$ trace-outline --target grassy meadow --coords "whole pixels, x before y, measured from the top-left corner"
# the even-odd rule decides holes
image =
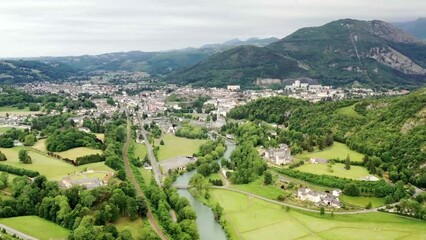
[[[426,235],[426,222],[384,213],[374,213],[347,215],[336,215],[332,216],[329,214],[322,216],[318,213],[313,213],[298,211],[291,208],[288,212],[285,207],[271,203],[266,202],[246,195],[219,189],[214,189],[211,193],[211,201],[218,201],[224,209],[224,215],[222,216],[227,222],[231,230],[231,239],[246,239],[244,240],[265,239],[271,240],[278,239],[328,239],[332,240],[341,239],[404,239],[408,240],[417,239],[423,239]]]
[[[121,232],[122,231],[128,230],[132,235],[132,236],[134,239],[138,239],[140,236],[144,226],[144,222],[142,218],[137,218],[136,220],[132,221],[130,219],[126,218],[121,218],[114,222],[114,224],[117,228],[117,230]]]
[[[370,175],[367,169],[363,167],[359,166],[351,166],[350,170],[346,170],[344,164],[340,163],[336,163],[332,165],[332,172],[329,171],[328,168],[327,164],[305,164],[295,169],[304,172],[320,175],[328,175],[335,176],[343,178],[347,178],[359,180],[360,177],[364,177]]]
[[[161,137],[161,139],[155,139],[155,145],[160,147],[158,154],[158,160],[161,161],[169,159],[180,156],[192,156],[192,154],[198,152],[199,146],[206,142],[206,140],[194,139],[190,139],[178,137],[170,134],[166,134]],[[162,139],[166,145],[161,145],[159,144]]]
[[[349,117],[358,118],[362,118],[362,114],[361,116],[358,112],[356,112],[354,108],[355,107],[355,103],[354,105],[346,106],[348,107],[343,107],[337,110],[337,113],[348,116]]]
[[[13,148],[0,148],[0,151],[6,155],[8,160],[1,163],[4,164],[11,165],[15,167],[23,168],[32,170],[37,171],[41,174],[46,176],[49,180],[59,180],[71,173],[82,171],[87,168],[96,171],[109,171],[113,172],[113,170],[106,166],[103,162],[87,164],[80,166],[74,166],[63,161],[55,158],[50,157],[46,155],[30,150],[29,153],[32,159],[33,164],[24,164],[19,161],[18,154],[19,150],[24,147],[15,147]]]
[[[319,151],[321,150],[316,150],[313,152],[305,152],[301,154],[294,156],[298,159],[308,160],[311,158],[338,159],[337,158],[342,160],[345,159],[349,155],[351,161],[360,162],[361,162],[364,156],[364,155],[353,150],[349,149],[349,147],[345,144],[338,142],[335,141],[332,146],[324,149],[325,150]]]
[[[74,160],[75,160],[79,157],[96,154],[102,154],[102,150],[89,148],[85,147],[79,147],[71,149],[61,152],[56,152],[56,154],[57,154],[63,158],[68,158]],[[47,139],[42,139],[38,141],[37,141],[35,145],[31,147],[42,152],[47,152],[45,143]]]
[[[6,218],[0,219],[0,223],[17,230],[28,235],[36,238],[41,240],[62,239],[67,239],[70,231],[56,224],[41,218],[37,216],[22,216],[18,217]]]
[[[41,113],[41,111],[30,111],[28,107],[22,108],[24,109],[18,109],[17,107],[3,106],[5,107],[0,107],[0,116],[6,116],[6,114],[13,115],[29,115]]]

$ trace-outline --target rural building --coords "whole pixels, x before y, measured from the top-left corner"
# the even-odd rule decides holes
[[[310,158],[310,163],[313,164],[327,164],[328,162],[328,160],[327,159],[319,158]]]
[[[302,187],[304,188],[299,188],[297,192],[297,196],[303,201],[309,201],[315,203],[316,205],[323,206],[327,206],[336,208],[340,208],[341,204],[339,198],[335,194],[341,195],[341,191],[342,190],[338,189],[333,190],[333,194],[317,191],[311,190],[310,188],[306,188]]]
[[[240,89],[240,85],[228,85],[227,88],[228,90],[233,91],[239,91]]]
[[[287,144],[280,144],[278,148],[269,148],[265,153],[265,159],[275,164],[279,165],[292,163],[293,159],[291,155],[291,151]]]
[[[368,175],[370,176],[362,177],[361,176],[360,180],[365,181],[379,181],[379,178],[376,177],[372,175]]]

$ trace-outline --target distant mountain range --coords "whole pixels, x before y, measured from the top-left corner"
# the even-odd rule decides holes
[[[420,39],[426,40],[426,18],[418,18],[417,20],[413,21],[404,22],[392,23],[392,24],[410,34]]]
[[[84,77],[94,71],[143,71],[164,81],[172,83],[222,87],[231,84],[239,84],[245,87],[253,87],[259,84],[281,84],[295,78],[309,78],[313,81],[328,85],[339,86],[361,85],[370,87],[387,88],[399,87],[414,88],[426,85],[426,43],[392,25],[381,21],[362,21],[350,19],[343,19],[317,27],[302,28],[282,39],[272,38],[261,39],[253,38],[243,41],[236,39],[219,44],[208,44],[201,47],[159,52],[147,52],[135,51],[71,57],[46,57],[20,60],[0,60],[0,82],[12,83],[45,80],[50,81]]]
[[[168,81],[183,84],[192,84],[198,86],[223,86],[229,84],[240,84],[244,86],[253,86],[257,78],[275,78],[280,79],[302,77],[308,77],[319,80],[323,84],[337,86],[350,85],[357,83],[372,87],[383,87],[387,88],[399,86],[410,88],[426,84],[426,45],[412,36],[389,24],[381,21],[361,21],[349,19],[344,19],[329,23],[320,27],[303,28],[280,40],[263,47],[238,47],[214,55],[190,68],[170,74],[167,78]]]

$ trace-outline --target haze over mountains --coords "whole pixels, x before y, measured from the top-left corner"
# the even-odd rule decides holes
[[[280,40],[275,38],[260,39],[252,38],[245,41],[233,40],[220,44],[208,44],[198,48],[190,48],[160,52],[144,52],[138,51],[119,53],[111,53],[93,56],[63,57],[47,57],[31,59],[31,61],[2,60],[0,80],[9,83],[42,80],[62,80],[71,76],[81,77],[93,71],[143,71],[171,83],[190,84],[197,86],[216,86],[221,87],[231,84],[239,84],[245,87],[250,87],[260,83],[281,84],[284,79],[306,77],[317,79],[320,83],[335,86],[347,86],[356,83],[365,86],[390,88],[394,87],[413,88],[426,84],[426,44],[390,24],[380,21],[363,21],[348,19],[343,19],[317,27],[303,28]],[[275,80],[255,81],[266,78]]]
[[[392,24],[410,34],[420,39],[422,39],[426,40],[426,17],[421,17],[423,18],[419,18],[413,21],[403,22],[392,23]]]

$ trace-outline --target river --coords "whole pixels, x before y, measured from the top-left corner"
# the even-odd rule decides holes
[[[196,212],[197,216],[196,221],[200,236],[200,240],[227,240],[226,235],[220,224],[214,219],[214,215],[211,209],[203,204],[197,200],[190,194],[188,190],[184,189],[179,189],[178,194],[188,199],[191,205]],[[185,173],[177,178],[174,184],[179,185],[188,185],[190,178],[197,172],[194,169],[193,171]],[[227,149],[224,154],[224,158],[229,161],[232,152],[235,148],[235,144],[229,141],[225,141]]]

